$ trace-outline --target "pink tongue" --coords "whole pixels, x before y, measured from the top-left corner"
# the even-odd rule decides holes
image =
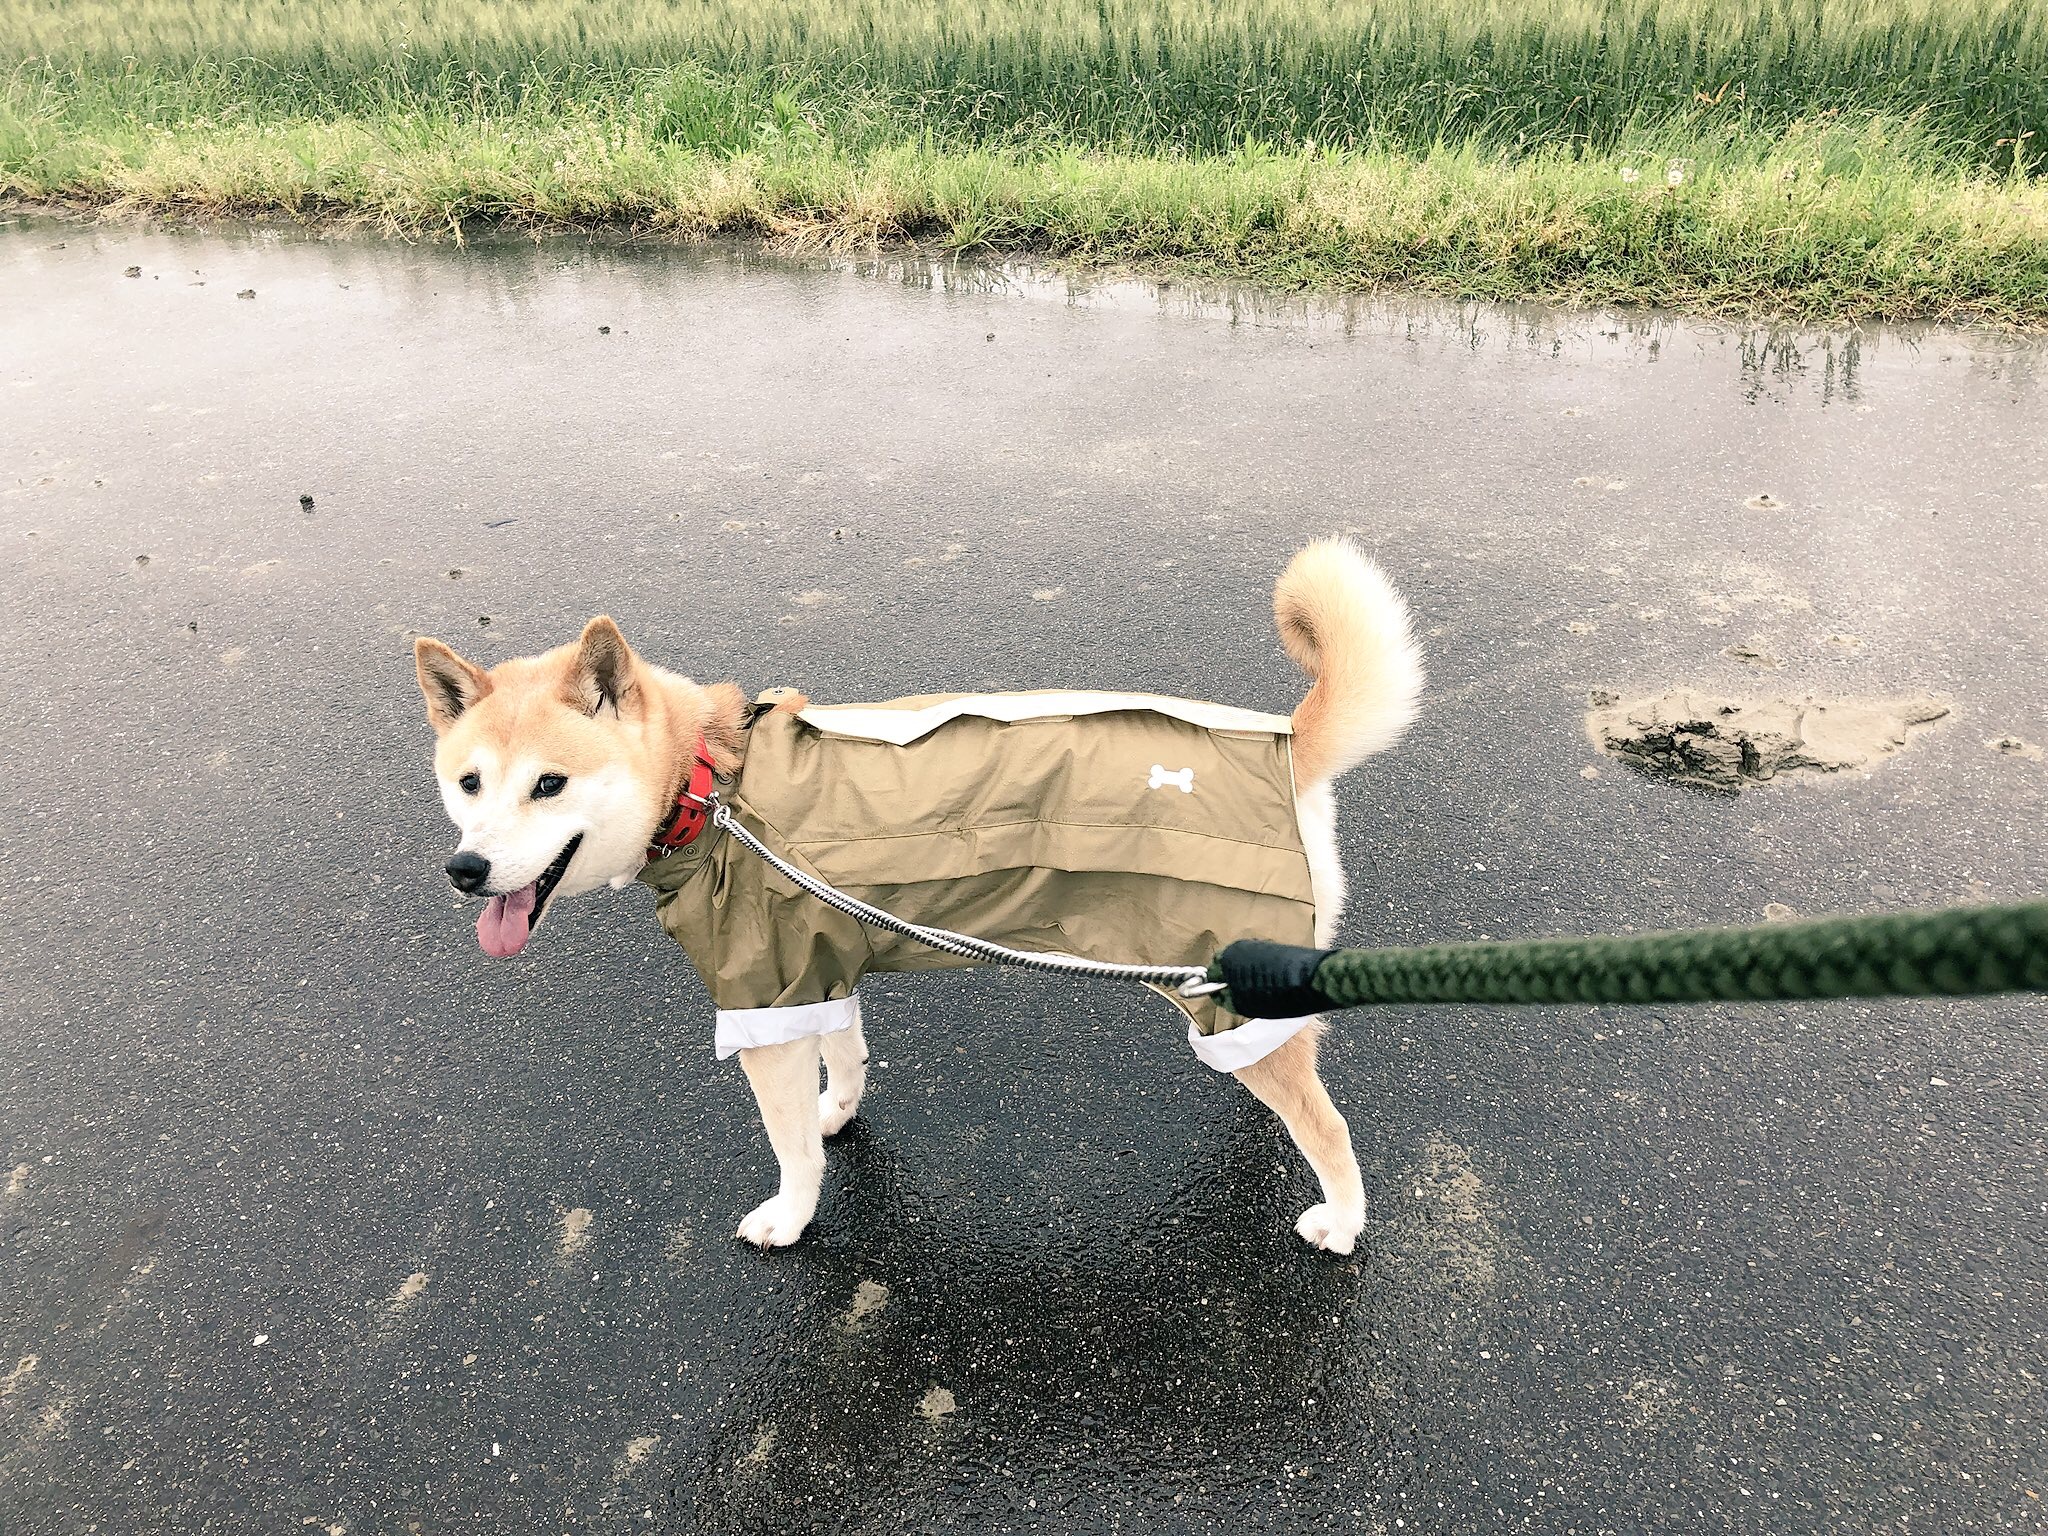
[[[477,921],[476,929],[480,947],[494,958],[507,958],[517,955],[525,946],[530,935],[530,922],[537,894],[537,882],[510,894],[491,897]]]

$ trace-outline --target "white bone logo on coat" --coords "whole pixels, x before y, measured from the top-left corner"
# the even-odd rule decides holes
[[[1161,765],[1153,764],[1148,787],[1155,790],[1166,786],[1176,786],[1185,793],[1192,793],[1194,789],[1194,769],[1190,767],[1170,772]]]

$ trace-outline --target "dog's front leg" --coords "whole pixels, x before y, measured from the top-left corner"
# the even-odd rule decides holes
[[[765,1128],[780,1165],[779,1193],[756,1207],[740,1223],[736,1236],[766,1249],[795,1243],[816,1209],[825,1161],[819,1111],[819,1046],[816,1037],[805,1037],[781,1044],[744,1049],[738,1053],[754,1091]]]

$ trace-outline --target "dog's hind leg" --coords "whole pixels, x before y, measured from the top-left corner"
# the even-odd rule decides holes
[[[869,1052],[864,1037],[863,1023],[857,1015],[853,1026],[820,1036],[820,1043],[826,1074],[826,1087],[818,1102],[819,1115],[823,1137],[835,1136],[856,1116],[865,1088]]]
[[[1364,1220],[1362,1182],[1346,1122],[1334,1106],[1317,1072],[1316,1057],[1321,1023],[1301,1029],[1272,1053],[1232,1074],[1281,1119],[1321,1184],[1324,1201],[1304,1211],[1295,1224],[1296,1233],[1313,1245],[1337,1253],[1351,1253]]]
[[[740,1050],[740,1058],[756,1096],[762,1119],[781,1168],[778,1193],[752,1210],[740,1224],[736,1236],[766,1249],[795,1243],[816,1210],[825,1160],[818,1109],[819,1040],[813,1035],[784,1043]]]

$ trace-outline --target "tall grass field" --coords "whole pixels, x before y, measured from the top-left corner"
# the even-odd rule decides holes
[[[1287,284],[1390,285],[1479,297],[1643,303],[1809,319],[1920,317],[2048,324],[2048,0],[931,0],[448,0],[437,5],[386,0],[0,0],[0,197],[140,209],[268,213],[454,235],[481,221],[617,226],[666,235],[732,230],[839,243],[910,239]]]

